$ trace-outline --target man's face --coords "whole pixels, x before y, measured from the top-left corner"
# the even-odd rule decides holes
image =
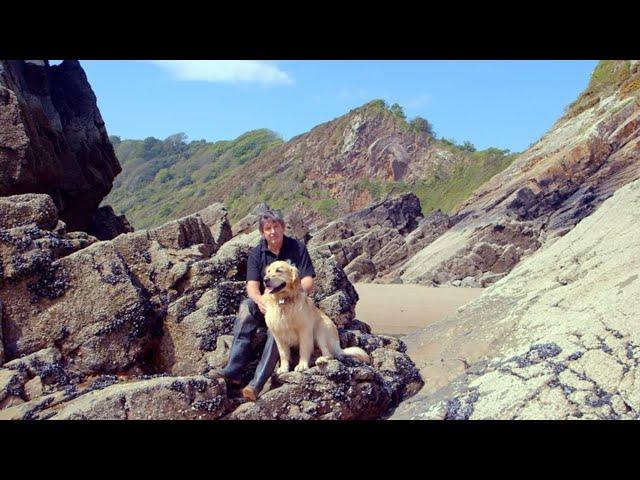
[[[284,232],[284,228],[282,224],[278,222],[274,221],[272,222],[268,222],[263,226],[262,235],[267,241],[269,244],[273,244],[278,245],[283,241]]]

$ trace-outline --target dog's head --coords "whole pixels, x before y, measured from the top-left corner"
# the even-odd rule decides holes
[[[265,293],[272,294],[279,296],[288,296],[295,295],[300,288],[299,270],[296,267],[284,261],[275,261],[268,266],[266,270],[266,274],[264,278]]]

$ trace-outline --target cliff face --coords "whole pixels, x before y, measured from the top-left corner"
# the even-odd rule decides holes
[[[465,282],[469,285],[479,285],[483,278],[498,279],[506,274],[513,265],[551,239],[564,235],[622,186],[640,177],[640,63],[636,61],[601,62],[595,72],[589,87],[548,132],[535,144],[521,155],[506,169],[484,184],[453,213],[462,220],[410,259],[395,272],[406,282],[443,284]]]
[[[296,213],[313,229],[343,215],[357,211],[376,201],[381,201],[387,193],[401,193],[414,192],[420,198],[430,195],[429,181],[453,175],[456,171],[474,163],[477,159],[474,153],[436,139],[432,135],[413,126],[387,108],[383,101],[373,101],[329,122],[320,125],[286,143],[264,152],[238,169],[221,174],[202,197],[193,201],[192,208],[201,207],[213,201],[226,202],[236,220],[247,214],[259,203],[265,202],[273,207]],[[505,153],[496,149],[494,153],[485,154],[492,167],[501,171]],[[474,188],[482,183],[486,178],[471,180]],[[464,196],[453,201],[459,202]]]
[[[481,296],[441,322],[403,338],[425,381],[423,390],[395,412],[394,418],[433,419],[640,419],[640,321],[638,316],[640,292],[640,179],[621,188],[594,213],[557,241],[546,245],[512,270],[510,274],[486,290]]]
[[[96,98],[79,63],[75,61],[65,61],[57,66],[50,66],[47,61],[19,61],[1,60],[0,65],[0,196],[30,193],[46,193],[52,198],[59,212],[60,219],[65,222],[69,230],[88,230],[100,201],[109,193],[114,178],[121,170],[96,103]]]

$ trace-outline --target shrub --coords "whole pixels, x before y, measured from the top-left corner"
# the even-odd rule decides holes
[[[389,111],[397,117],[403,120],[406,120],[406,116],[403,109],[398,103],[394,103],[390,108]]]
[[[409,125],[417,131],[425,133],[431,136],[431,137],[435,137],[435,135],[432,124],[427,120],[421,117],[417,116],[410,121]]]

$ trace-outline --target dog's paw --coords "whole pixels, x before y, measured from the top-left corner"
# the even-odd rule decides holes
[[[283,374],[289,372],[290,369],[288,363],[287,365],[283,365],[277,369],[277,374]]]
[[[304,371],[309,369],[309,367],[308,363],[304,362],[300,362],[295,368],[294,371],[299,372]]]
[[[331,358],[326,356],[321,356],[316,359],[315,364],[317,366],[323,366],[327,364]]]

